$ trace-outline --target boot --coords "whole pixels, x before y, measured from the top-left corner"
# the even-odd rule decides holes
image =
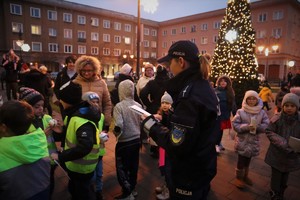
[[[236,167],[236,179],[234,180],[234,184],[237,188],[242,189],[246,188],[245,187],[244,176],[245,171],[244,173],[244,169],[237,169]]]
[[[249,167],[245,168],[244,181],[246,184],[252,186],[253,185],[253,181],[248,177],[249,168],[247,168]]]

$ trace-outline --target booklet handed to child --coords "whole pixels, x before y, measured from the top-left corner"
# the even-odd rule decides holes
[[[300,151],[300,139],[295,137],[290,136],[289,141],[289,145],[295,152],[299,153]]]
[[[129,106],[130,109],[140,115],[146,114],[144,115],[149,116],[151,115],[151,114],[143,109],[135,105],[131,106]]]

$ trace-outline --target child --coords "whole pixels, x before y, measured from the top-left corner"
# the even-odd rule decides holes
[[[57,150],[55,142],[53,135],[53,131],[57,134],[62,132],[62,127],[61,123],[56,123],[60,121],[57,119],[52,119],[51,115],[44,114],[44,97],[37,91],[31,88],[23,87],[22,86],[19,90],[19,100],[24,101],[25,101],[30,104],[33,108],[34,114],[33,126],[37,129],[37,128],[41,128],[44,132],[46,136],[48,144],[48,148],[49,154],[57,152]],[[50,194],[52,194],[54,190],[54,174],[56,166],[54,162],[51,162],[50,186]]]
[[[115,149],[115,158],[118,182],[122,188],[122,194],[114,199],[123,199],[134,200],[134,192],[136,196],[138,194],[134,191],[137,181],[137,177],[139,162],[140,135],[140,116],[134,112],[130,110],[129,106],[135,105],[141,108],[142,106],[134,100],[134,83],[130,80],[123,80],[119,85],[118,90],[119,94],[120,102],[115,105],[113,112],[113,117],[115,124],[114,133],[117,139],[117,143]]]
[[[157,199],[162,200],[169,199],[169,192],[168,187],[170,183],[169,182],[169,174],[170,174],[168,170],[170,170],[169,167],[167,155],[165,154],[165,150],[161,147],[159,147],[159,168],[163,177],[164,175],[166,183],[161,187],[157,187],[156,186],[155,191],[161,194],[157,194]],[[161,98],[161,106],[158,112],[159,113],[155,115],[155,118],[159,120],[164,126],[169,127],[170,127],[169,122],[171,109],[173,101],[171,96],[166,92],[165,92],[163,96]]]
[[[100,153],[93,180],[95,183],[96,200],[100,200],[104,199],[102,192],[103,186],[102,178],[103,176],[103,159],[102,159],[106,152],[105,148],[105,144],[108,140],[108,134],[104,132],[102,132],[104,124],[104,116],[105,115],[101,114],[101,118],[98,124],[99,133],[100,141]],[[97,93],[93,92],[87,92],[82,95],[82,100],[87,102],[91,105],[91,109],[96,109],[98,113],[99,112],[101,113],[99,106],[99,103],[100,99]]]
[[[274,102],[274,99],[271,89],[269,88],[267,83],[265,83],[264,82],[263,87],[259,93],[259,97],[262,99],[263,103],[263,108],[266,108],[268,112],[270,110],[272,109],[270,108],[269,105],[270,100]]]
[[[231,80],[229,77],[224,75],[219,77],[216,83],[217,87],[215,88],[215,92],[219,100],[219,102],[221,114],[219,117],[220,123],[221,121],[219,134],[218,136],[216,146],[216,151],[218,154],[221,150],[225,150],[221,143],[222,138],[224,129],[231,129],[231,124],[230,120],[231,114],[232,112],[234,116],[236,111],[236,106],[234,93]]]
[[[289,89],[288,84],[287,82],[283,82],[281,85],[281,89],[280,90],[277,94],[275,100],[275,104],[277,108],[277,112],[281,112],[282,107],[281,107],[283,96],[284,98],[284,95],[290,92]]]
[[[235,146],[235,150],[238,154],[238,158],[236,172],[236,178],[234,183],[237,187],[242,189],[245,187],[245,183],[248,185],[253,185],[252,180],[248,177],[249,169],[250,162],[252,157],[259,155],[260,146],[259,141],[259,134],[264,133],[269,123],[268,117],[266,113],[262,108],[262,101],[256,92],[252,90],[248,90],[245,94],[242,104],[242,108],[238,110],[236,114],[232,120],[232,124],[234,129],[237,133]]]
[[[0,199],[49,199],[50,175],[50,162],[46,138],[44,133],[40,128],[36,129],[29,129],[33,121],[34,117],[33,109],[28,103],[12,100],[4,103],[0,109],[0,188]]]
[[[287,187],[288,177],[290,172],[295,171],[300,169],[300,154],[289,145],[289,141],[291,136],[300,139],[300,113],[298,112],[299,106],[299,97],[292,93],[288,93],[283,97],[282,104],[282,109],[281,113],[278,113],[273,116],[269,125],[266,130],[267,137],[270,141],[270,145],[266,154],[265,162],[272,167],[271,182],[271,192],[270,190],[271,199],[283,199],[284,195],[284,192]]]

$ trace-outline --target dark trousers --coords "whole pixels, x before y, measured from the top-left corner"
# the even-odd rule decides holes
[[[17,100],[17,95],[18,83],[16,82],[6,82],[6,90],[7,100],[11,100],[12,96],[13,98],[13,99]]]
[[[68,186],[68,189],[72,197],[72,200],[89,200],[93,199],[90,194],[91,193],[90,188],[91,190],[90,184],[91,186],[91,182],[92,176],[88,176],[91,178],[81,179],[83,178],[78,178],[69,174],[70,178]]]
[[[267,110],[270,110],[268,102],[263,102],[263,109],[266,107]]]
[[[282,172],[272,167],[271,182],[271,188],[274,192],[279,193],[283,193],[287,186],[288,179],[289,173],[287,172]]]
[[[139,163],[139,155],[140,143],[140,139],[136,139],[131,141],[125,142],[118,142],[116,145],[115,150],[116,168],[118,181],[122,189],[123,194],[129,195],[135,187],[137,182],[137,178]]]
[[[237,169],[241,169],[248,168],[250,164],[251,158],[240,155],[238,155]]]

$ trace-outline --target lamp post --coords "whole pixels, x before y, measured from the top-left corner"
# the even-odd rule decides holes
[[[263,51],[266,58],[266,62],[264,72],[265,77],[268,78],[269,76],[269,65],[268,61],[269,61],[268,59],[270,51],[270,47],[275,53],[279,48],[279,47],[277,43],[278,38],[271,37],[264,39],[267,40],[266,44],[267,44],[266,46],[262,45],[258,46],[258,50],[261,54]],[[270,40],[274,40],[275,38],[275,41],[273,45],[272,46]]]

